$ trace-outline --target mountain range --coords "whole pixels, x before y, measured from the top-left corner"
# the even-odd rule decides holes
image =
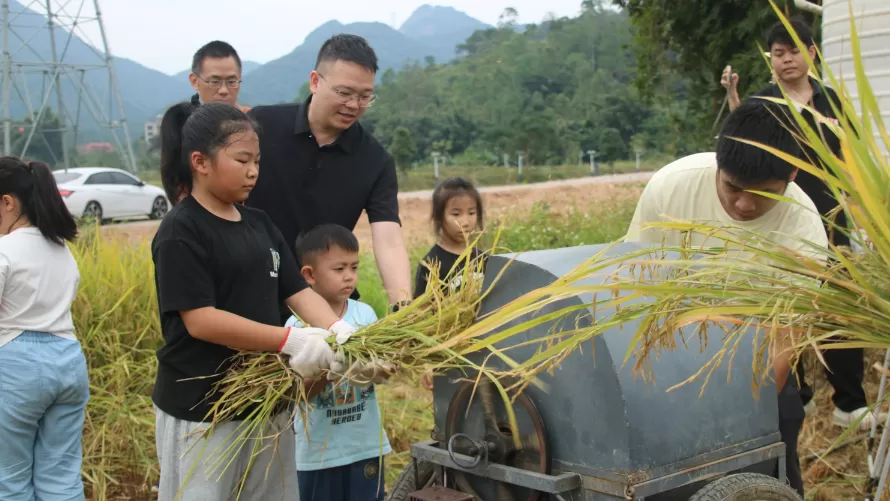
[[[314,66],[318,49],[327,38],[340,32],[364,36],[374,48],[379,59],[380,75],[388,68],[397,69],[411,61],[423,61],[430,55],[438,62],[447,62],[457,57],[456,46],[464,42],[474,31],[491,27],[451,7],[424,5],[414,11],[398,30],[384,23],[366,22],[345,24],[330,20],[307,35],[303,42],[283,57],[262,64],[244,60],[244,81],[239,99],[245,105],[269,104],[292,101]],[[173,102],[186,99],[194,92],[188,82],[188,69],[171,76],[126,58],[113,57],[124,109],[132,138],[141,136],[143,122],[151,121]],[[25,12],[14,19],[17,38],[10,37],[12,53],[16,54],[21,40],[28,40],[32,50],[22,49],[19,53],[28,52],[26,59],[33,61],[35,53],[42,61],[52,61],[51,46],[46,20],[42,14],[29,10],[14,0],[10,0],[10,14]],[[62,77],[63,103],[69,116],[80,110],[80,126],[84,138],[94,136],[99,132],[91,113],[98,114],[97,107],[90,111],[89,99],[78,103],[79,74],[69,70]],[[64,53],[63,62],[78,65],[102,65],[104,54],[76,36],[72,37],[57,26],[55,34],[58,54]],[[84,81],[88,83],[96,102],[103,103],[104,109],[117,119],[117,111],[105,71],[85,71]],[[42,91],[48,83],[47,76],[34,72],[17,73],[14,63],[12,81],[24,82],[33,108],[39,103]],[[18,119],[25,116],[29,107],[16,90],[11,93],[11,115]],[[55,110],[55,95],[51,95],[49,102]]]

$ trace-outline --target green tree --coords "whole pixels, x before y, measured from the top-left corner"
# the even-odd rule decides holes
[[[642,134],[635,134],[631,139],[630,144],[633,151],[644,151],[647,147],[647,141],[646,137]]]
[[[502,13],[499,17],[498,22],[498,27],[504,27],[512,29],[515,25],[518,17],[518,13],[516,9],[512,7],[506,7]]]
[[[622,7],[629,15],[634,28],[634,44],[638,70],[635,85],[646,100],[660,100],[664,105],[680,95],[688,104],[688,108],[682,109],[682,122],[687,125],[683,131],[674,131],[685,136],[686,142],[695,140],[709,144],[713,138],[712,125],[722,106],[726,94],[719,82],[721,73],[726,65],[731,65],[740,76],[740,94],[745,96],[767,85],[770,74],[760,49],[765,49],[765,33],[778,20],[769,4],[744,0],[725,0],[717,2],[710,0],[613,0],[614,4]],[[776,0],[787,13],[797,14],[813,23],[813,14],[801,11],[793,12],[792,0]]]
[[[392,140],[389,150],[394,160],[397,167],[400,171],[404,180],[407,173],[407,171],[416,153],[416,148],[413,135],[407,127],[399,126],[393,131]]]
[[[598,158],[612,166],[616,160],[622,160],[627,158],[627,149],[626,145],[622,139],[619,130],[612,128],[606,128],[601,130],[598,135],[597,146]]]
[[[392,144],[399,126],[410,130],[415,149],[409,161],[428,160],[433,151],[446,152],[442,145],[448,145],[449,158],[476,164],[501,163],[504,153],[515,159],[517,151],[524,154],[526,165],[578,162],[578,152],[597,148],[602,129],[616,129],[625,148],[635,134],[644,134],[655,148],[690,148],[679,131],[695,130],[681,113],[688,105],[688,85],[679,77],[673,77],[670,100],[645,100],[632,86],[637,75],[632,26],[628,13],[605,7],[607,0],[592,0],[576,18],[550,18],[540,26],[528,25],[521,34],[515,28],[515,14],[507,9],[500,27],[476,31],[458,48],[464,56],[447,64],[415,62],[398,70],[385,71],[376,89],[379,99],[362,118],[362,124],[384,144]]]
[[[94,151],[85,153],[77,153],[71,160],[73,165],[87,167],[106,167],[123,169],[124,167],[121,157],[117,152]]]
[[[310,85],[308,81],[305,81],[301,86],[294,100],[295,103],[300,103],[306,100],[310,93]]]
[[[13,125],[11,137],[11,147],[13,155],[23,155],[26,160],[40,160],[51,166],[62,163],[64,159],[61,123],[58,116],[51,109],[45,109],[39,122],[35,123],[36,116],[25,116],[24,123],[17,126]],[[32,135],[29,142],[28,135]]]

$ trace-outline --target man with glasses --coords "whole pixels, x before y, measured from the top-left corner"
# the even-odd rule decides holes
[[[212,41],[200,48],[194,55],[192,65],[192,71],[189,76],[190,83],[197,92],[192,99],[193,104],[216,102],[220,102],[237,106],[243,111],[247,112],[250,108],[238,105],[238,96],[241,82],[242,66],[239,55],[231,45],[222,41]]]
[[[261,174],[246,203],[267,213],[282,233],[293,253],[297,237],[321,224],[336,224],[353,230],[363,212],[367,212],[371,228],[373,251],[391,305],[396,308],[410,299],[411,281],[409,261],[401,230],[397,196],[397,174],[392,156],[358,121],[375,100],[374,85],[378,64],[376,55],[365,39],[358,36],[341,34],[327,40],[319,51],[315,68],[310,74],[310,95],[303,103],[257,106],[248,113],[260,124]],[[282,305],[282,326],[292,314]],[[358,299],[357,290],[352,299]]]

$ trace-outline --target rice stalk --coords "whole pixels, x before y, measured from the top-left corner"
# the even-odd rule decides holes
[[[723,346],[702,368],[681,385],[703,377],[703,389],[720,365],[731,364],[738,348],[749,335],[755,351],[752,386],[755,390],[767,380],[774,360],[772,347],[792,335],[794,351],[854,348],[890,348],[890,164],[884,152],[890,151],[890,140],[862,66],[854,18],[851,11],[851,34],[862,113],[858,114],[845,88],[825,69],[841,99],[841,108],[834,112],[847,118],[834,125],[812,109],[808,110],[840,138],[842,154],[837,158],[788,98],[771,100],[784,103],[802,132],[794,134],[799,142],[812,148],[818,158],[801,160],[761,144],[754,144],[823,179],[849,217],[847,229],[830,222],[830,231],[845,233],[865,249],[856,253],[845,247],[822,248],[808,241],[800,253],[778,244],[773,236],[753,233],[738,227],[683,221],[651,223],[647,226],[686,233],[685,243],[676,247],[663,245],[607,257],[607,248],[553,283],[523,295],[510,306],[478,322],[450,342],[470,336],[482,350],[498,336],[481,337],[482,333],[494,330],[507,317],[518,318],[562,300],[584,294],[594,294],[591,312],[614,309],[609,316],[592,315],[591,325],[549,334],[552,345],[512,367],[514,372],[525,376],[551,370],[586,341],[631,321],[640,323],[624,362],[634,359],[634,372],[651,379],[651,363],[663,352],[687,346],[686,336],[678,330],[691,325],[704,346],[712,335]],[[693,246],[691,236],[698,233],[721,243],[713,247]],[[551,315],[577,315],[578,307],[572,306]],[[787,20],[773,3],[777,14],[787,26]]]
[[[81,236],[69,246],[78,265],[80,276],[79,290],[71,309],[76,331],[87,361],[91,395],[87,405],[83,434],[83,475],[89,497],[93,499],[108,499],[128,485],[143,483],[157,475],[155,456],[153,406],[150,398],[156,370],[155,350],[161,346],[159,319],[155,294],[153,268],[147,243],[133,244],[103,237],[97,225],[80,228]]]
[[[531,372],[525,375],[512,371],[499,370],[487,365],[487,358],[478,364],[467,356],[481,350],[484,345],[491,357],[496,357],[512,368],[520,365],[494,346],[466,333],[478,318],[480,305],[502,274],[488,278],[488,289],[483,290],[483,273],[487,257],[498,250],[498,237],[496,233],[489,251],[473,256],[473,250],[481,237],[480,233],[458,260],[458,265],[443,279],[439,278],[438,263],[428,264],[430,275],[426,291],[409,305],[360,329],[344,344],[338,345],[332,335],[327,339],[333,349],[346,357],[348,368],[355,362],[368,362],[377,359],[393,362],[404,377],[415,378],[425,373],[442,373],[454,371],[476,384],[483,376],[494,384],[506,405],[509,420],[513,429],[519,429],[510,402],[509,389],[502,386],[501,379],[507,372],[522,385],[541,384]],[[270,421],[282,412],[289,412],[289,423],[303,417],[304,424],[310,403],[301,377],[290,368],[284,355],[241,351],[235,357],[235,362],[216,383],[208,396],[215,395],[216,399],[206,418],[211,424],[203,433],[213,433],[220,423],[238,422],[237,429],[230,438],[231,446],[224,450],[210,451],[212,471],[226,472],[237,452]],[[368,384],[357,375],[348,371],[344,374],[329,374],[337,383]],[[248,467],[242,475],[242,483],[247,478]],[[534,321],[539,324],[547,321],[545,317]]]

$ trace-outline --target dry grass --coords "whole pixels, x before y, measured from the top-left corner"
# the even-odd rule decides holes
[[[868,432],[857,432],[849,434],[835,449],[825,456],[825,452],[843,435],[844,430],[832,424],[833,405],[831,401],[833,390],[825,377],[824,368],[816,364],[815,357],[807,356],[808,379],[811,383],[815,379],[817,411],[807,418],[799,439],[800,443],[799,450],[804,481],[806,498],[817,501],[863,499],[867,480],[867,446]],[[865,385],[870,403],[874,402],[877,396],[880,375],[870,366],[876,362],[883,363],[884,351],[872,349],[866,351],[866,378]],[[890,500],[890,495],[884,494],[883,501]],[[879,429],[877,439],[881,438]]]
[[[423,389],[417,381],[399,376],[389,383],[378,387],[378,398],[384,418],[384,424],[393,452],[385,458],[385,479],[387,488],[393,485],[401,472],[410,460],[410,444],[429,440],[433,425],[432,395],[430,391]]]

